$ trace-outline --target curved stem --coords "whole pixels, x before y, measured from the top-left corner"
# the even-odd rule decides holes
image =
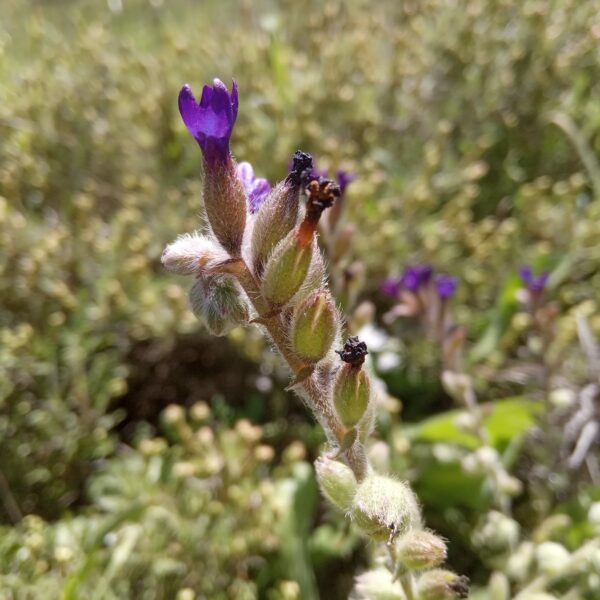
[[[280,315],[272,315],[270,307],[261,295],[258,284],[244,260],[240,260],[235,262],[235,267],[230,269],[231,273],[235,275],[260,317],[258,322],[263,325],[295,376],[299,375],[306,367],[305,363],[290,349],[287,336]],[[312,410],[317,418],[331,435],[337,444],[341,445],[346,434],[346,430],[335,414],[331,409],[327,400],[328,396],[319,381],[317,373],[313,373],[297,385],[301,396],[306,396]],[[354,444],[344,453],[346,460],[353,471],[358,481],[363,480],[369,471],[369,466],[364,445],[357,439]],[[324,377],[329,382],[332,377]]]

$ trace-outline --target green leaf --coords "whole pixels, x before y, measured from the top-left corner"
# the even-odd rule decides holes
[[[523,433],[535,423],[535,416],[541,409],[540,405],[525,398],[517,397],[500,400],[481,405],[481,410],[485,413],[484,424],[489,433],[491,444],[498,449],[503,449],[511,439]],[[465,410],[452,410],[425,420],[407,432],[410,438],[416,442],[420,441],[433,443],[440,442],[455,444],[471,450],[476,448],[481,444],[475,436],[461,431],[455,426],[455,421],[458,416],[465,413]]]

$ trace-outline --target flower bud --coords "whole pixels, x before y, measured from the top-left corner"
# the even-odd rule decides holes
[[[263,275],[262,288],[263,296],[272,306],[283,306],[293,297],[300,288],[306,277],[311,261],[314,242],[307,245],[300,244],[296,236],[296,232],[292,230],[275,248],[268,261]]]
[[[421,522],[419,509],[415,495],[407,484],[381,475],[370,473],[359,485],[353,500],[350,514],[355,523],[368,535],[377,541],[385,541],[394,536],[404,534],[411,529],[420,527]]]
[[[233,81],[231,94],[221,80],[215,79],[212,86],[204,86],[201,99],[198,103],[189,85],[184,85],[179,94],[179,110],[187,129],[200,145],[204,160],[204,204],[209,223],[215,236],[224,248],[234,257],[239,257],[245,229],[247,207],[246,196],[242,182],[238,176],[235,164],[229,150],[229,142],[238,113],[238,95],[237,84]]]
[[[246,323],[249,318],[249,309],[246,301],[234,280],[226,276],[206,276],[196,280],[189,293],[191,308],[196,317],[201,320],[210,332],[216,336],[224,336],[237,326]]]
[[[379,567],[377,569],[365,572],[359,575],[356,579],[355,587],[350,597],[356,600],[406,600],[406,596],[399,581],[394,581],[393,575],[387,568]]]
[[[562,533],[571,526],[572,522],[571,518],[566,514],[561,513],[559,514],[551,515],[542,522],[533,533],[532,538],[536,543],[541,543],[547,541],[549,541]]]
[[[543,573],[551,576],[558,575],[567,565],[569,561],[570,555],[567,549],[559,543],[551,542],[544,542],[536,548],[535,556],[539,570]]]
[[[366,343],[359,341],[357,337],[350,337],[344,346],[344,350],[338,351],[344,363],[337,373],[333,389],[333,401],[340,421],[347,427],[352,427],[356,425],[366,412],[370,398],[370,381],[368,376],[362,368],[364,357],[367,353]]]
[[[419,579],[417,587],[417,595],[420,600],[453,600],[457,598],[464,598],[468,597],[468,579],[463,576],[459,576],[449,571],[439,569],[435,569],[430,571],[425,572]]]
[[[299,196],[303,172],[312,168],[312,157],[305,153],[298,151],[294,154],[292,171],[288,175],[285,180],[276,187],[262,204],[256,216],[252,234],[252,250],[253,264],[256,274],[260,275],[268,258],[275,247],[297,224],[299,209]]]
[[[228,157],[224,162],[205,163],[204,192],[204,203],[207,216],[210,226],[216,238],[232,257],[240,257],[242,243],[246,224],[247,206],[246,194],[241,181],[238,176],[235,164],[232,158]]]
[[[322,456],[315,461],[315,467],[317,479],[322,492],[330,502],[343,511],[347,511],[350,507],[354,495],[357,487],[356,479],[351,469],[341,462]]]
[[[514,548],[519,540],[519,524],[511,518],[497,511],[490,511],[485,517],[481,525],[475,531],[473,535],[473,542],[475,546],[481,549],[495,554],[507,552]]]
[[[520,582],[524,581],[528,578],[533,562],[535,546],[532,542],[527,541],[520,544],[511,554],[508,559],[506,566],[507,575],[512,579]]]
[[[309,296],[316,291],[326,286],[326,269],[323,257],[320,251],[313,251],[311,261],[307,275],[299,290],[294,297],[294,302],[298,304],[302,302]]]
[[[203,269],[214,266],[228,258],[228,255],[209,238],[205,236],[194,233],[179,236],[176,241],[166,247],[161,256],[161,261],[163,265],[167,270],[178,274],[185,275],[197,274]]]
[[[397,558],[402,567],[411,571],[421,570],[433,568],[443,563],[446,558],[446,545],[442,539],[430,532],[416,530],[414,531],[409,531],[404,537],[399,540],[397,547]]]
[[[511,596],[510,589],[510,583],[506,575],[499,571],[497,571],[491,574],[489,585],[490,600],[510,600]]]
[[[308,297],[297,309],[294,314],[291,327],[291,341],[294,352],[302,359],[309,363],[317,363],[326,355],[330,348],[336,335],[338,322],[336,309],[330,295],[325,291],[320,290]]]

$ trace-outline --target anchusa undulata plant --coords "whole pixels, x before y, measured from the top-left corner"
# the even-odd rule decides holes
[[[462,349],[465,333],[463,328],[455,324],[449,305],[458,285],[458,278],[444,273],[435,274],[432,265],[408,265],[400,276],[387,279],[382,283],[382,292],[398,302],[382,317],[388,325],[399,318],[410,318],[419,322],[426,337],[442,349],[442,368],[456,370],[462,367]]]
[[[256,178],[247,162],[237,166],[228,147],[238,109],[237,87],[234,81],[231,92],[217,79],[212,87],[205,85],[199,103],[187,85],[180,91],[179,106],[185,124],[202,149],[204,169],[204,201],[206,221],[204,233],[185,234],[166,248],[161,259],[166,269],[195,277],[190,294],[192,309],[212,333],[221,336],[237,325],[255,324],[261,327],[287,363],[293,375],[290,387],[304,400],[326,432],[328,448],[316,462],[317,479],[325,496],[342,511],[371,539],[385,543],[389,551],[388,564],[389,584],[395,591],[392,597],[424,600],[466,597],[466,580],[448,571],[436,569],[445,559],[445,542],[424,528],[417,499],[407,483],[372,470],[364,446],[374,427],[376,398],[365,363],[367,345],[354,336],[342,344],[342,318],[325,280],[325,265],[316,239],[323,212],[333,210],[342,197],[343,180],[339,183],[314,172],[311,155],[296,151],[287,177],[270,191],[268,183]],[[336,226],[331,216],[324,231],[326,235]]]

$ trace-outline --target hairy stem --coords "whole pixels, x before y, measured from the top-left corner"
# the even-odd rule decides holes
[[[416,596],[414,588],[414,578],[412,572],[408,572],[401,575],[399,579],[407,599],[408,600],[415,600]]]
[[[258,322],[265,327],[275,345],[288,364],[295,377],[301,374],[306,368],[306,364],[290,349],[281,316],[271,314],[271,309],[260,293],[258,284],[245,262],[240,260],[231,271],[236,277],[259,315]],[[340,446],[346,434],[346,430],[336,416],[330,409],[327,400],[327,395],[323,393],[322,387],[317,380],[317,374],[312,374],[297,384],[299,394],[306,397],[315,415]],[[358,481],[363,480],[369,470],[369,466],[364,447],[360,441],[356,440],[353,444],[344,454]]]

